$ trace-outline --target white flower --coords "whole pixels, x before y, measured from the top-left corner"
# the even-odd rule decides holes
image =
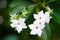
[[[25,18],[20,18],[19,20],[15,20],[17,19],[10,21],[12,22],[10,26],[13,28],[17,28],[16,29],[18,32],[19,34],[22,30],[23,29],[27,28],[26,24],[23,22],[25,22]]]
[[[49,23],[51,18],[53,17],[50,16],[50,12],[48,11],[46,12],[45,13],[45,18],[46,16],[45,20],[46,18],[46,23]]]
[[[45,24],[45,19],[46,21],[45,17],[45,14],[43,12],[43,10],[41,11],[37,14],[34,14],[34,19],[39,20],[41,20],[39,21],[43,24]]]
[[[42,23],[41,24],[49,23],[49,22],[52,17],[50,15],[50,11],[48,11],[44,13],[42,12],[44,11],[40,11],[38,14],[34,14],[34,19],[38,20]],[[49,10],[50,10],[50,9],[49,8]]]
[[[36,34],[40,37],[42,33],[42,29],[46,26],[42,24],[40,24],[38,20],[37,20],[32,23],[34,24],[30,24],[29,27],[31,30],[30,34],[32,35],[36,35]]]

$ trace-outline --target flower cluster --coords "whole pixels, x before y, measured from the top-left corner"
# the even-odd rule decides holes
[[[16,14],[11,15],[13,14],[10,14],[11,18],[10,18],[12,23],[10,25],[11,27],[16,29],[19,34],[22,30],[23,29],[27,28],[27,27],[25,23],[25,18],[22,18],[16,19],[18,15],[15,13]]]
[[[45,23],[49,23],[49,22],[52,17],[51,18],[50,13],[50,8],[48,8],[49,10],[49,11],[48,11],[44,13],[42,9],[39,13],[38,11],[38,14],[33,14],[35,21],[34,20],[33,24],[28,25],[31,31],[30,34],[32,35],[36,35],[41,36],[42,32],[42,30],[45,26]],[[11,21],[12,23],[10,25],[11,27],[16,29],[18,32],[19,34],[22,30],[23,29],[27,28],[27,27],[25,23],[25,18],[21,18],[17,19],[16,18],[17,15],[15,13],[14,15],[10,15],[11,17]]]
[[[23,22],[25,22],[25,18],[20,18],[19,20],[15,19],[11,21],[13,23],[10,24],[12,28],[16,28],[16,29],[18,32],[19,34],[22,30],[23,29],[27,28],[26,24]]]
[[[42,32],[42,30],[45,26],[45,23],[49,23],[49,22],[52,17],[50,17],[50,11],[51,11],[49,7],[47,7],[49,11],[48,11],[44,13],[42,9],[39,13],[38,11],[38,14],[34,14],[34,19],[36,20],[32,23],[34,24],[30,24],[29,27],[31,30],[30,34],[32,35],[36,35],[37,34],[39,36],[41,36]]]
[[[34,18],[35,20],[32,25],[31,23],[29,26],[30,30],[31,28],[31,33],[30,34],[34,35],[32,34],[36,35],[37,34],[39,36],[41,36],[42,32],[42,30],[45,26],[45,23],[49,23],[49,22],[51,18],[49,14],[49,12],[45,12],[45,13],[44,15],[43,11],[41,11],[37,14],[34,14]]]

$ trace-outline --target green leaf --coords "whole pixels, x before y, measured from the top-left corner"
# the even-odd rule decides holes
[[[43,30],[42,37],[43,40],[47,40],[47,35],[45,30]]]
[[[60,3],[60,0],[46,0],[46,4],[53,2],[55,2]]]
[[[27,8],[25,7],[32,4],[32,3],[27,1],[23,1],[22,0],[18,1],[12,1],[9,6],[9,10],[10,14],[14,13],[12,14],[17,13],[18,13],[22,11],[22,9]]]
[[[43,29],[42,38],[44,40],[50,40],[51,36],[51,30],[49,24],[46,24],[45,29]]]
[[[56,1],[53,2],[48,5],[53,9],[53,12],[52,19],[59,24],[60,24],[60,3],[59,3]]]
[[[46,24],[46,31],[48,39],[47,37],[47,39],[50,40],[51,36],[51,29],[49,24]]]
[[[59,15],[60,11],[59,13],[55,11],[52,13],[54,13],[53,16],[53,20],[59,24],[60,24],[60,13]]]
[[[46,0],[46,4],[51,3],[52,2],[56,0]]]
[[[32,3],[27,1],[23,1],[19,0],[21,1],[12,1],[9,6],[9,7],[14,8],[18,6],[26,6],[32,4]]]
[[[5,40],[19,40],[19,38],[15,35],[10,35],[12,34],[6,36],[2,39]]]
[[[53,9],[52,20],[50,25],[52,29],[52,36],[54,37],[58,37],[57,38],[57,40],[60,40],[58,38],[60,38],[60,33],[59,35],[60,31],[60,1],[56,0],[53,2],[49,3],[49,6]],[[54,38],[54,39],[55,39],[56,38]]]
[[[59,24],[60,24],[60,8],[55,8],[53,11],[52,19]]]
[[[11,12],[8,14],[13,14],[21,12],[25,7],[23,6],[19,6],[15,8],[9,11]]]

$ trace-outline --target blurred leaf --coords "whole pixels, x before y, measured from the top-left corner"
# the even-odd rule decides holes
[[[46,31],[48,39],[47,37],[47,39],[50,40],[51,36],[51,29],[49,24],[46,24]]]
[[[9,6],[9,7],[13,8],[19,6],[26,6],[32,4],[31,2],[25,1],[20,1],[22,0],[18,1],[19,0],[15,1],[12,1]]]
[[[46,2],[47,4],[52,2],[56,0],[46,0]]]
[[[33,13],[35,5],[29,5],[27,10],[29,10],[27,11],[30,13],[26,14],[26,19],[28,19]]]
[[[4,37],[3,40],[19,40],[17,36],[15,35],[8,35]]]
[[[25,1],[19,0],[21,1],[12,1],[10,5],[9,4],[9,9],[10,13],[14,13],[12,14],[17,13],[18,13],[22,11],[22,9],[23,9],[27,6],[33,4],[31,2]]]
[[[33,3],[37,3],[41,2],[42,4],[43,0],[31,0]]]
[[[59,15],[60,11],[59,13],[56,11],[54,11],[53,18],[53,20],[59,24],[60,24],[60,13]]]
[[[48,4],[53,10],[52,20],[50,25],[52,30],[52,35],[53,37],[57,37],[57,40],[58,40],[59,37],[60,39],[60,1],[56,0],[55,1]]]
[[[45,30],[43,30],[42,37],[43,40],[47,40],[47,35]]]
[[[46,2],[47,4],[53,2],[55,2],[60,3],[60,0],[46,0]]]
[[[53,10],[53,12],[52,19],[59,24],[60,24],[60,2],[59,4],[56,0],[55,2],[53,2],[49,4],[50,6]]]
[[[43,40],[50,40],[51,36],[51,30],[49,24],[46,24],[45,29],[43,29],[43,31],[42,36]]]
[[[21,12],[25,7],[23,6],[19,6],[11,10],[9,14],[13,14]]]

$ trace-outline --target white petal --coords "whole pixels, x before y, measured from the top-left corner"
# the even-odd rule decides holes
[[[51,10],[47,5],[48,10],[50,11]]]
[[[36,14],[34,14],[34,19],[39,19],[39,16]]]
[[[48,17],[46,20],[46,23],[49,23],[51,18],[52,17]]]
[[[47,20],[43,19],[41,21],[40,19],[40,24],[45,24],[45,21]]]
[[[22,26],[22,28],[27,28],[26,24],[24,23],[20,26]]]
[[[25,18],[20,18],[19,21],[19,22],[23,23],[22,22],[24,23],[25,22]]]
[[[33,22],[34,24],[35,25],[45,24],[45,21],[41,20],[36,20]]]
[[[39,29],[44,29],[45,25],[43,24],[39,24],[41,25],[37,25],[41,28]]]
[[[30,29],[34,29],[35,25],[33,24],[29,24],[31,25],[28,25]]]
[[[46,23],[49,23],[50,21],[51,20],[47,20]]]
[[[48,11],[46,12],[45,13],[46,16],[50,16],[50,12]]]
[[[45,14],[46,18],[46,23],[50,23],[49,22],[52,17],[50,17],[49,13],[46,12]]]
[[[39,16],[43,16],[44,14],[42,9],[38,14]]]
[[[38,32],[37,30],[37,34],[40,38],[41,37],[42,31],[43,30],[39,30]]]
[[[11,20],[11,22],[16,23],[18,23],[18,20],[14,19],[15,20]]]
[[[38,28],[43,29],[45,27],[45,23],[46,22],[42,21],[44,23],[42,23],[38,20],[36,20],[33,22],[35,26],[38,26]]]
[[[36,20],[32,23],[35,25],[37,25],[41,23],[39,19],[37,20]]]
[[[33,30],[29,33],[32,35],[36,35],[36,31],[34,30]]]
[[[37,25],[38,29],[43,29],[45,26],[45,24],[37,24],[35,27],[36,27]]]
[[[16,16],[18,14],[16,13],[14,14],[10,14],[10,16]]]
[[[21,27],[16,27],[17,32],[20,33],[22,31],[22,27],[20,26]]]
[[[16,27],[16,24],[13,23],[9,25],[13,28]]]

